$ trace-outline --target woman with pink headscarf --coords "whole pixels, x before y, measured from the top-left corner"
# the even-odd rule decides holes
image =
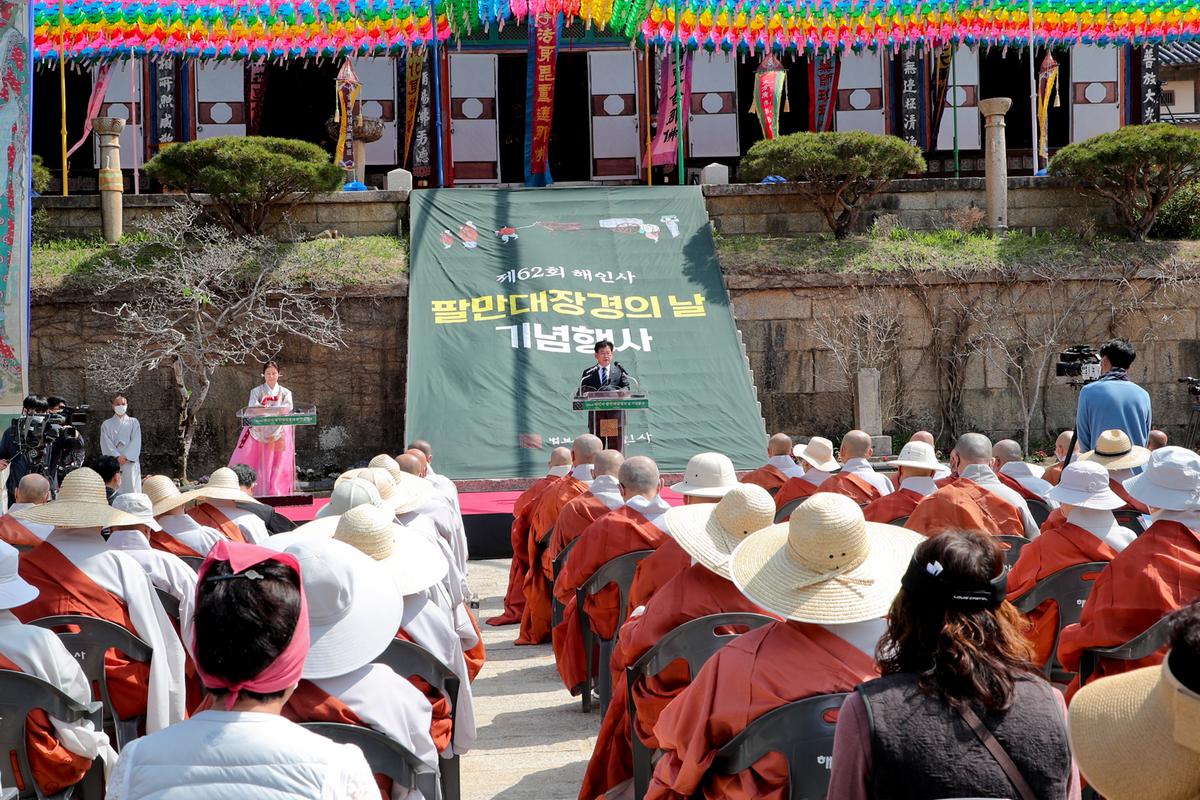
[[[107,800],[170,796],[175,799],[306,798],[313,800],[372,800],[380,794],[367,763],[358,747],[334,743],[283,718],[280,713],[300,679],[310,644],[309,618],[296,557],[253,545],[218,541],[199,571],[191,638],[197,671],[214,700],[213,708],[125,746],[108,783]]]

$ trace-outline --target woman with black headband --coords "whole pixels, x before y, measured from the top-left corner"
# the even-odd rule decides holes
[[[1022,634],[1020,615],[1005,599],[1007,572],[1001,552],[991,537],[973,532],[948,532],[918,545],[892,606],[886,632],[878,646],[877,657],[882,677],[859,686],[843,705],[838,722],[828,797],[840,800],[924,800],[963,797],[1003,797],[1021,800],[1078,800],[1080,793],[1078,773],[1072,760],[1065,724],[1066,709],[1061,694],[1047,683],[1030,663],[1030,649]]]

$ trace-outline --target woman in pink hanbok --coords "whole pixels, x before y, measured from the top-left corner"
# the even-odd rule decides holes
[[[294,487],[295,465],[294,426],[256,426],[244,428],[228,465],[246,464],[255,470],[258,479],[253,494],[257,497],[292,494]],[[278,383],[280,372],[275,362],[268,362],[263,369],[264,383],[254,388],[250,393],[247,407],[265,407],[278,408],[281,414],[289,413],[293,407],[292,392]]]

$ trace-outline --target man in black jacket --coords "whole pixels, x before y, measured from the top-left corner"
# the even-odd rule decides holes
[[[629,387],[629,378],[625,370],[613,360],[613,342],[606,340],[601,340],[596,343],[594,348],[596,364],[583,372],[580,387],[580,391],[594,391],[614,389],[625,389]]]
[[[236,502],[238,509],[250,512],[261,518],[267,529],[268,533],[272,535],[292,530],[296,527],[295,523],[285,516],[276,511],[272,506],[261,503],[247,502]],[[236,464],[232,468],[238,478],[239,486],[248,496],[253,497],[253,491],[257,478],[256,472],[246,464]]]

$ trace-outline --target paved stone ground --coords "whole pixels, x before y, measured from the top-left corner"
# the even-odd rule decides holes
[[[469,581],[481,600],[480,617],[488,658],[473,686],[478,727],[478,741],[461,765],[463,800],[576,800],[587,761],[593,748],[600,722],[597,713],[581,714],[579,698],[572,698],[563,687],[555,667],[550,645],[515,647],[517,626],[490,627],[482,620],[500,612],[508,578],[509,560],[470,561]]]

